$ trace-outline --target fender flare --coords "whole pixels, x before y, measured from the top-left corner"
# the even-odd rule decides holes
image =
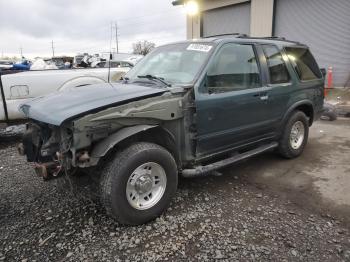
[[[136,126],[126,127],[109,136],[96,144],[93,149],[91,153],[91,157],[96,159],[97,158],[98,159],[104,156],[116,145],[123,140],[134,135],[138,133],[143,132],[149,129],[157,127],[157,125],[138,125]]]
[[[313,104],[310,100],[306,100],[306,99],[297,102],[291,105],[288,109],[286,113],[285,113],[281,122],[282,126],[284,126],[290,115],[297,107],[307,105],[305,106],[311,107],[312,111],[312,114],[309,120],[310,127],[313,121],[314,113],[314,108]]]

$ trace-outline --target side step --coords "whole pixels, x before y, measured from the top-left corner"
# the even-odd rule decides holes
[[[185,177],[194,177],[206,175],[208,173],[227,166],[245,159],[272,149],[276,148],[278,145],[277,141],[269,144],[261,146],[255,149],[246,152],[241,154],[236,155],[232,157],[209,164],[205,166],[198,166],[193,169],[184,169],[182,172],[182,176]]]

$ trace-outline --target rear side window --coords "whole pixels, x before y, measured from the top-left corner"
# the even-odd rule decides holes
[[[290,81],[290,77],[284,61],[280,52],[276,46],[268,45],[263,45],[262,47],[266,58],[269,71],[270,81],[271,84],[275,84],[286,83]]]
[[[322,78],[322,76],[319,68],[314,58],[310,52],[307,48],[295,47],[286,47],[285,49],[288,57],[299,77],[302,81],[317,79]]]

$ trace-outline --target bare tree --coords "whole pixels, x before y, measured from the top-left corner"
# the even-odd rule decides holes
[[[155,48],[155,43],[145,40],[143,41],[139,41],[135,43],[133,43],[133,54],[137,54],[144,55],[148,54],[151,50]]]

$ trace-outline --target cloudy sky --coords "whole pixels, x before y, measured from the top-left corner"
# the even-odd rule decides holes
[[[110,50],[111,30],[111,22],[118,22],[119,52],[130,52],[132,43],[138,40],[148,40],[154,42],[158,45],[169,42],[185,39],[186,34],[185,19],[185,13],[182,6],[173,7],[170,0],[9,0],[0,0],[0,55],[8,56],[19,55],[21,46],[23,50],[23,55],[27,57],[42,56],[52,56],[51,41],[54,40],[55,55],[74,54],[81,52],[98,53]],[[116,46],[114,28],[113,30],[112,49]]]

